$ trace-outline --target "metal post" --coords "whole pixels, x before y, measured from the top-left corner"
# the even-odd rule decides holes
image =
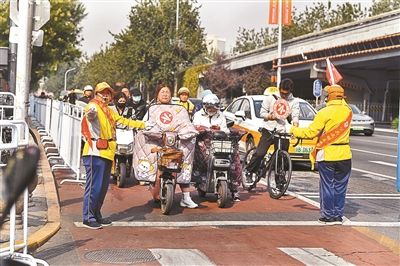
[[[279,0],[278,15],[278,23],[279,27],[278,30],[278,55],[277,66],[278,64],[277,73],[277,87],[281,86],[280,85],[281,77],[281,67],[282,47],[282,13],[283,7],[282,0]]]
[[[23,120],[27,114],[26,110],[25,101],[26,97],[29,92],[29,85],[30,81],[29,78],[31,69],[31,65],[29,65],[31,49],[32,30],[33,18],[34,4],[32,0],[25,1],[19,1],[19,36],[17,52],[18,56],[17,58],[16,85],[16,102],[15,119]]]
[[[398,156],[397,157],[397,191],[400,192],[400,133],[400,121],[398,124],[397,132],[398,136],[397,151]],[[399,114],[398,119],[400,119],[400,96],[399,99]]]
[[[10,41],[9,48],[10,50],[9,55],[10,55],[9,60],[9,74],[8,81],[9,87],[11,92],[15,94],[16,92],[16,80],[17,52],[17,47],[18,47],[16,43],[11,43]],[[16,25],[11,19],[10,22],[10,26],[16,26]]]
[[[180,49],[178,41],[179,41],[178,35],[179,23],[179,4],[180,0],[176,0],[176,26],[175,31],[176,29],[175,36],[175,45],[177,45],[177,48]],[[178,95],[177,94],[178,86],[178,67],[176,64],[176,69],[174,73],[174,96]]]
[[[72,68],[68,69],[65,73],[64,78],[64,92],[66,92],[67,88],[67,77],[68,73],[75,70],[77,68]]]

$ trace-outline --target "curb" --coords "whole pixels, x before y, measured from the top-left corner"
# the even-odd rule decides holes
[[[28,236],[28,244],[27,242],[28,249],[36,249],[42,245],[58,232],[61,227],[61,219],[60,208],[56,186],[54,178],[42,144],[38,143],[41,153],[41,157],[39,163],[42,170],[47,207],[47,221],[45,225],[41,228],[32,234]],[[40,137],[36,129],[31,128],[35,135],[38,140],[40,140]]]
[[[375,131],[380,132],[394,133],[396,134],[398,133],[397,130],[393,129],[385,128],[375,128]]]

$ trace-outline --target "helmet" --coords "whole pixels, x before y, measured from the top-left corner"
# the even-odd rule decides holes
[[[189,96],[190,92],[189,89],[186,87],[181,87],[178,91],[178,96],[183,93],[187,93]]]
[[[220,101],[218,97],[214,94],[207,94],[202,100],[203,106],[205,107],[214,106],[212,107],[218,108],[220,103]]]
[[[215,94],[209,94],[205,96],[204,97],[202,100],[204,112],[210,116],[212,116],[216,114],[218,109],[219,109],[220,100],[219,99]],[[216,110],[206,110],[210,108],[208,107],[214,107],[212,108]]]
[[[86,85],[83,90],[84,92],[87,91],[93,91],[93,87],[90,85]]]
[[[338,99],[342,99],[346,97],[344,95],[344,90],[340,85],[336,85],[336,84],[334,85],[330,85],[325,87],[324,90],[327,94],[327,101]]]
[[[274,95],[272,94],[278,95],[279,93],[279,91],[277,87],[269,87],[265,89],[263,95]]]

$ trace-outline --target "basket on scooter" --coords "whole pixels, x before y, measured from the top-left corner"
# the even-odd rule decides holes
[[[183,161],[183,152],[180,150],[178,150],[170,148],[165,148],[160,151],[158,159],[158,164],[159,170],[163,171],[176,172],[180,172],[181,170],[182,165]]]
[[[234,148],[231,140],[227,139],[228,140],[220,140],[212,139],[211,142],[211,151],[213,154],[222,153],[232,154]]]

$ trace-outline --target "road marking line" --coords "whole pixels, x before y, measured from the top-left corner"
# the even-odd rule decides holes
[[[306,265],[333,265],[331,266],[338,265],[351,266],[355,265],[351,263],[322,248],[277,248],[292,257],[305,264]]]
[[[374,163],[388,166],[397,167],[397,165],[395,164],[385,162],[381,161],[368,161]]]
[[[367,142],[369,143],[384,144],[384,145],[397,146],[397,144],[394,144],[385,142],[381,142],[368,140]],[[357,140],[361,141],[365,143],[365,140],[359,139],[353,139],[350,141],[357,141]]]
[[[356,151],[366,153],[377,155],[389,157],[396,158],[398,157],[394,155],[391,155],[379,153],[369,151],[357,149],[351,148],[352,151]]]
[[[173,222],[154,222],[138,221],[132,222],[114,221],[111,226],[114,227],[177,227],[175,228],[184,227],[202,227],[225,226],[326,226],[316,221],[286,221],[276,220],[274,221],[193,221],[179,222],[181,221]],[[400,222],[357,222],[351,221],[344,217],[343,226],[357,226],[380,227],[400,227]],[[74,222],[75,227],[84,227],[82,222]]]
[[[390,176],[377,173],[364,170],[356,168],[352,168],[352,170],[357,171],[362,173],[371,174],[377,176],[386,178],[394,180],[396,180],[396,177],[394,177]]]
[[[391,199],[400,200],[400,197],[392,197],[376,196],[352,196],[346,195],[346,199]],[[319,198],[319,196],[317,195],[309,195],[308,198]]]
[[[400,194],[388,193],[347,193],[346,196],[381,196],[394,197],[398,197],[399,195]],[[295,192],[301,195],[319,195],[319,193],[317,192]]]
[[[215,265],[205,254],[200,251],[196,249],[149,249],[157,259],[158,262],[162,265],[175,265],[180,266],[193,265],[210,266]]]

